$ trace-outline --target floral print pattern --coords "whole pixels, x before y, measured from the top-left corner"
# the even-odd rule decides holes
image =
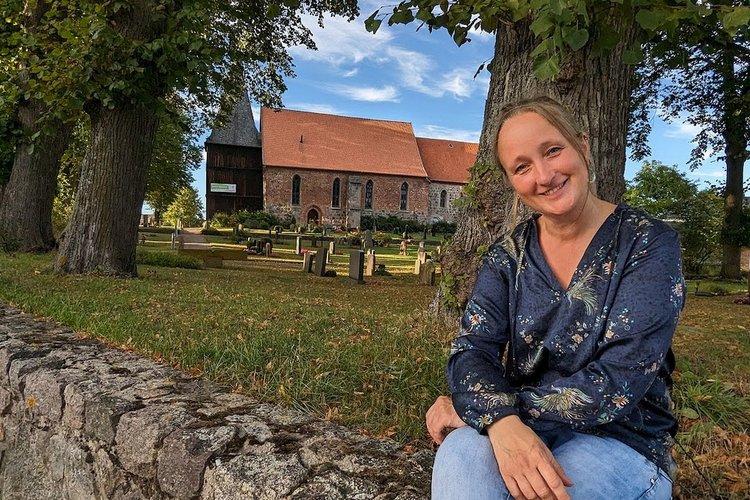
[[[494,244],[486,255],[471,298],[463,315],[459,335],[453,342],[448,365],[448,380],[456,410],[465,422],[480,431],[498,419],[513,413],[538,432],[574,430],[611,436],[629,445],[670,473],[673,467],[670,450],[676,428],[669,392],[674,361],[670,343],[684,300],[685,289],[681,271],[679,242],[676,234],[669,226],[625,205],[619,205],[597,232],[583,256],[567,289],[563,289],[550,269],[538,244],[536,218],[519,225],[511,236]]]

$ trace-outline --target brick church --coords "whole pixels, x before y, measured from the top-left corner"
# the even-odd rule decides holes
[[[226,128],[213,130],[205,144],[207,155],[207,218],[218,212],[231,213],[242,209],[270,211],[279,215],[293,214],[297,221],[334,225],[358,226],[362,216],[396,216],[423,222],[454,221],[455,213],[453,203],[469,179],[468,169],[475,163],[478,145],[474,143],[415,137],[411,123],[341,116],[289,110],[261,109],[260,133],[256,127],[249,100],[243,99],[234,109]]]

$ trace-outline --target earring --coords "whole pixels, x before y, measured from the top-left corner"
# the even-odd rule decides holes
[[[589,173],[590,181],[589,179],[589,184],[594,184],[596,181],[596,172],[590,170]]]

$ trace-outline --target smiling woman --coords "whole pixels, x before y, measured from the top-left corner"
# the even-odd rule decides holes
[[[433,439],[442,444],[435,459],[432,494],[435,499],[456,498],[471,490],[478,499],[490,498],[623,499],[671,497],[674,466],[670,450],[676,430],[669,391],[674,360],[670,344],[684,300],[678,235],[666,224],[629,207],[606,202],[591,191],[589,140],[560,104],[551,99],[543,97],[511,103],[501,111],[496,153],[504,175],[518,197],[536,213],[517,227],[508,238],[498,240],[486,254],[448,361],[448,383],[453,398],[440,397],[427,414],[427,424]],[[444,438],[444,430],[461,427]]]

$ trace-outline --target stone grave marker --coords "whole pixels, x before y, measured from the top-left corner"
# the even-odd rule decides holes
[[[264,255],[267,257],[271,257],[272,255],[272,245],[270,242],[266,242],[264,250]]]
[[[428,259],[421,267],[420,272],[420,283],[431,286],[434,285],[435,277],[435,266],[432,260]]]
[[[373,276],[376,268],[376,257],[374,251],[370,251],[366,256],[365,263],[365,276]]]
[[[314,253],[310,252],[306,252],[303,256],[303,266],[302,268],[304,273],[310,273],[313,271]]]
[[[364,242],[363,247],[366,248],[372,248],[373,246],[372,231],[368,230],[367,229],[364,233]]]
[[[336,242],[332,240],[332,241],[329,242],[329,244],[328,248],[329,254],[335,254],[336,252]]]
[[[327,254],[328,252],[326,248],[319,248],[315,255],[313,270],[314,274],[318,276],[324,276],[326,272]]]
[[[406,240],[402,240],[400,244],[400,255],[404,255],[405,256],[407,255],[407,251],[408,245]]]
[[[357,283],[362,284],[364,283],[363,275],[364,261],[365,256],[364,251],[360,250],[352,250],[350,253],[349,277],[357,281]]]
[[[425,243],[424,241],[420,241],[419,244],[419,249],[424,250],[425,248]]]
[[[418,250],[418,255],[415,262],[414,275],[420,275],[422,267],[426,261],[426,253],[423,247]]]
[[[295,253],[296,255],[300,255],[301,253],[301,237],[297,235],[296,240]]]

